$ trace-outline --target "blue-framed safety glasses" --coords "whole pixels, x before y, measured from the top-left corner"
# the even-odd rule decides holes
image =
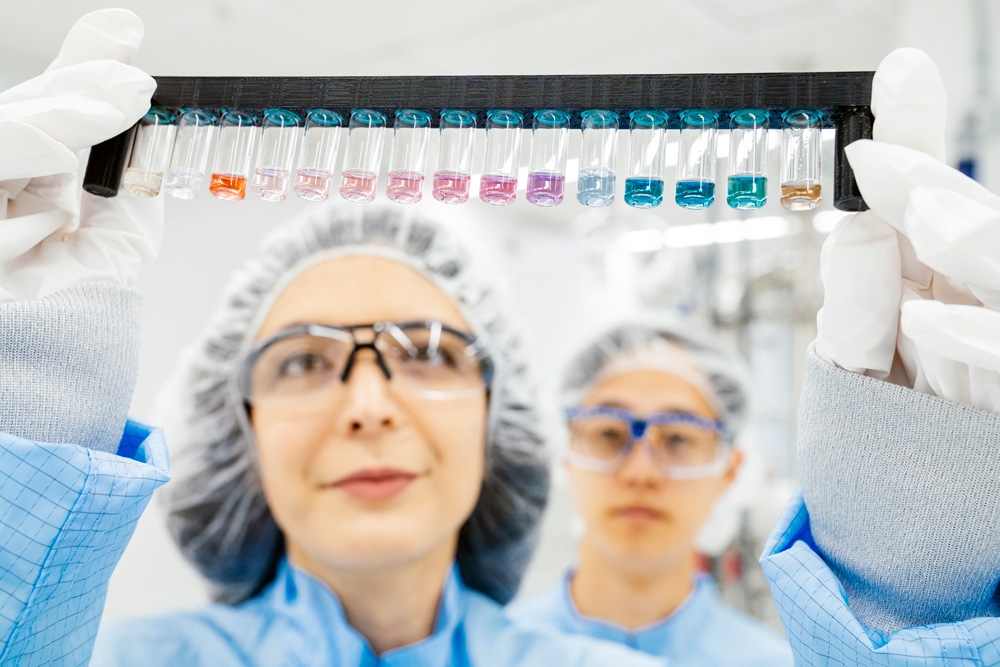
[[[610,473],[620,468],[629,457],[637,444],[642,447],[664,476],[675,479],[698,479],[718,476],[725,472],[730,462],[731,440],[728,436],[723,422],[687,413],[660,413],[639,417],[625,409],[603,406],[579,406],[568,408],[565,413],[569,428],[569,447],[567,457],[570,463],[584,469]]]

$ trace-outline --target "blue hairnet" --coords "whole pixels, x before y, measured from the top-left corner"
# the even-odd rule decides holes
[[[209,581],[213,599],[233,605],[250,598],[271,581],[284,550],[283,537],[270,512],[260,482],[252,436],[234,379],[238,364],[277,295],[289,281],[310,266],[337,255],[372,254],[394,259],[416,269],[451,297],[495,361],[495,375],[489,396],[485,474],[478,502],[459,534],[457,563],[465,583],[503,604],[516,592],[535,545],[549,487],[549,475],[536,398],[526,376],[525,353],[506,304],[497,292],[495,276],[476,263],[451,231],[438,223],[377,206],[331,206],[318,209],[276,230],[263,241],[258,252],[228,283],[208,328],[184,356],[160,403],[168,441],[177,452],[174,479],[166,488],[168,526],[184,554]]]

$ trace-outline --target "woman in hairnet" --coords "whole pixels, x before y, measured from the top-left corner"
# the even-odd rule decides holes
[[[774,631],[720,602],[711,578],[697,573],[696,542],[712,511],[734,479],[741,464],[741,451],[734,446],[747,417],[748,385],[742,360],[714,335],[681,320],[645,318],[619,323],[590,341],[570,362],[561,386],[567,406],[568,442],[565,460],[577,508],[585,523],[577,565],[559,586],[512,606],[509,615],[530,627],[544,627],[611,640],[681,664],[702,667],[776,666],[793,664],[790,648]]]
[[[514,594],[531,551],[548,490],[546,459],[518,338],[494,288],[451,235],[439,225],[376,208],[323,208],[276,231],[229,284],[205,333],[182,361],[173,384],[176,428],[167,432],[180,453],[168,500],[169,524],[182,550],[208,580],[217,603],[202,609],[119,623],[97,634],[107,581],[152,491],[167,480],[166,447],[160,432],[125,418],[135,372],[139,301],[135,288],[138,264],[155,253],[160,223],[155,205],[124,197],[106,201],[85,195],[79,216],[71,202],[78,191],[73,151],[129,127],[149,105],[149,77],[121,63],[138,44],[142,26],[130,11],[109,10],[84,17],[72,31],[57,61],[46,74],[4,94],[1,134],[29,158],[4,160],[0,177],[6,210],[0,327],[0,663],[21,665],[86,664],[102,665],[343,665],[347,666],[632,665],[659,664],[612,644],[515,626],[500,609]]]

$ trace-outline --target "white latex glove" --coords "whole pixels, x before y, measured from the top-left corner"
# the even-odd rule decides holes
[[[898,49],[879,65],[873,84],[874,141],[857,141],[846,149],[860,189],[871,210],[847,218],[836,227],[823,247],[821,269],[825,290],[824,306],[819,314],[816,350],[820,357],[843,368],[985,409],[1000,410],[1000,199],[943,162],[946,99],[938,70],[926,54],[915,49]]]
[[[149,108],[156,82],[142,71],[127,64],[134,56],[145,31],[137,15],[124,9],[107,9],[85,15],[70,30],[56,59],[42,75],[0,93],[0,235],[0,301],[35,299],[82,283],[107,282],[136,288],[140,266],[156,256],[162,232],[163,198],[142,199],[128,195],[105,199],[82,192],[79,173],[86,160],[86,149],[126,130],[141,118]]]

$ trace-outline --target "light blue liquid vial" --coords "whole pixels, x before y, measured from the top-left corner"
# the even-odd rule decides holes
[[[658,206],[662,203],[664,184],[662,179],[654,178],[633,177],[626,179],[624,200],[627,204],[636,208],[652,208]]]
[[[605,169],[586,169],[580,171],[578,177],[578,186],[577,199],[579,203],[588,206],[606,206],[613,203],[616,184],[616,178],[614,173]]]
[[[761,208],[766,202],[766,177],[741,175],[743,176],[730,176],[728,180],[728,187],[727,202],[730,207],[743,210],[749,210]]]
[[[676,204],[683,208],[695,210],[707,208],[713,204],[715,199],[715,183],[711,181],[697,180],[684,180],[676,182],[675,200]]]

